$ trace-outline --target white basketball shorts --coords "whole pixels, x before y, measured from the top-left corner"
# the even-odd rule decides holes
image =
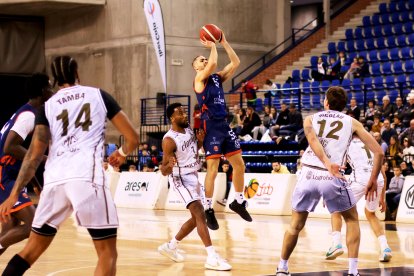
[[[32,226],[37,228],[41,228],[45,224],[58,229],[61,223],[74,212],[74,216],[79,226],[87,228],[96,229],[117,228],[119,225],[118,220],[117,211],[108,187],[84,181],[76,181],[57,185],[45,185],[40,197],[39,203],[35,215]]]
[[[356,202],[357,202],[362,198],[365,196],[366,190],[366,183],[362,184],[358,182],[351,181],[350,183],[352,191],[354,195]],[[382,181],[378,181],[377,194],[376,198],[372,201],[370,201],[366,200],[366,209],[371,212],[375,212],[379,205],[379,199],[381,195],[384,184],[384,182]]]
[[[356,203],[355,199],[348,182],[332,176],[327,170],[314,168],[303,165],[302,170],[299,176],[297,182],[292,198],[292,209],[298,212],[310,212],[314,211],[321,197],[325,200],[325,204],[330,213],[346,211],[352,208]]]
[[[200,200],[203,205],[205,197],[204,187],[199,183],[198,178],[198,172],[193,173],[175,176],[169,175],[169,181],[171,185],[176,192],[184,200],[185,205],[187,209],[189,204],[195,201]]]

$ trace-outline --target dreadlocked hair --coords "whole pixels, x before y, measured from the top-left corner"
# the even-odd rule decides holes
[[[78,68],[77,61],[69,56],[59,56],[54,59],[54,60],[51,65],[51,68],[54,79],[54,85],[55,87],[56,83],[60,86],[61,86],[65,83],[72,85],[75,84],[78,74],[77,72]]]

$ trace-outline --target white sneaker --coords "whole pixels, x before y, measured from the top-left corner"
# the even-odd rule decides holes
[[[179,253],[177,249],[171,249],[168,247],[168,243],[165,243],[158,247],[158,252],[163,255],[167,257],[176,262],[183,262],[185,258],[184,257],[184,256]]]
[[[391,260],[392,256],[391,250],[390,248],[386,248],[380,253],[379,260],[381,262],[389,262]]]
[[[232,269],[232,267],[231,265],[227,263],[227,261],[223,259],[217,254],[213,256],[208,256],[206,261],[205,264],[205,268],[213,270],[223,271],[227,271]]]
[[[277,276],[289,276],[291,275],[288,270],[281,269],[277,268],[276,275]]]
[[[331,246],[326,254],[325,259],[328,260],[332,260],[336,259],[336,258],[344,253],[344,252],[343,248],[341,244],[336,245],[332,246]]]

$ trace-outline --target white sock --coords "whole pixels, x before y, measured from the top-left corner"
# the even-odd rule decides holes
[[[237,203],[242,204],[244,200],[243,195],[243,193],[241,192],[235,192],[235,201],[236,199]]]
[[[382,251],[387,248],[389,247],[385,235],[382,235],[378,237],[378,242],[379,240],[380,246]]]
[[[211,209],[212,207],[212,198],[206,198],[205,210],[206,209]]]
[[[174,236],[168,244],[169,249],[174,249],[172,250],[176,249],[179,242],[179,241],[175,239],[175,238]]]
[[[349,269],[348,274],[350,274],[357,275],[358,271],[357,268],[358,262],[358,258],[349,258]]]
[[[211,256],[215,256],[216,254],[215,248],[213,246],[209,246],[204,248],[206,249],[206,250],[209,257]]]
[[[278,267],[280,269],[287,271],[288,269],[288,260],[286,260],[280,259],[280,261]]]
[[[336,245],[342,244],[341,239],[341,232],[339,231],[334,231],[333,233],[332,231],[333,244]]]

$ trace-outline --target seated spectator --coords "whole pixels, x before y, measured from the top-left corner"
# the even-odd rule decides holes
[[[391,180],[394,176],[394,174],[393,170],[390,169],[389,163],[388,161],[384,159],[382,167],[382,169],[385,173],[386,177],[386,190],[387,188],[388,190],[389,184]]]
[[[394,177],[392,178],[390,182],[389,187],[386,192],[386,200],[387,206],[391,215],[391,219],[395,220],[395,216],[399,203],[399,197],[396,197],[401,194],[403,187],[405,178],[401,175],[401,171],[400,167],[394,167],[393,169],[394,173]]]
[[[411,175],[413,171],[412,172],[411,163],[409,163],[407,164],[405,161],[402,161],[400,164],[401,172],[403,176]],[[411,165],[407,165],[409,164],[410,164]]]
[[[375,132],[372,134],[374,138],[378,143],[381,147],[383,149],[384,153],[387,151],[388,147],[388,145],[382,140],[380,132]]]
[[[390,99],[388,96],[384,96],[382,100],[383,104],[383,105],[378,108],[378,112],[381,117],[385,119],[386,118],[392,119],[395,111],[394,105],[391,102],[390,104]]]
[[[401,161],[402,150],[399,143],[398,139],[396,135],[394,135],[390,137],[390,142],[386,152],[385,151],[386,158],[390,160],[390,163],[392,167],[396,167]]]
[[[129,170],[127,171],[132,172],[137,172],[137,169],[135,165],[131,164],[130,166],[129,164]]]
[[[356,119],[357,120],[359,120],[361,111],[360,112],[360,108],[357,106],[357,102],[355,98],[352,98],[350,101],[350,107],[347,111],[346,114]]]
[[[249,81],[245,79],[243,79],[241,84],[242,92],[246,94],[245,95],[247,102],[247,106],[250,107],[256,107],[256,99],[257,101],[256,91],[258,88],[256,85]]]
[[[377,109],[375,105],[375,99],[374,101],[373,99],[368,101],[368,105],[367,109],[365,113],[365,122],[368,127],[368,130],[371,131],[371,128],[373,124],[375,114],[377,113]],[[379,130],[381,129],[380,127]]]
[[[393,119],[393,123],[391,124],[391,128],[392,128],[396,131],[397,135],[399,135],[404,131],[404,127],[400,119],[400,116],[399,115],[395,115]]]
[[[371,133],[375,133],[376,132],[381,133],[383,127],[383,123],[380,120],[380,116],[378,115],[374,115],[374,118],[373,123],[371,127]]]
[[[269,106],[265,106],[264,109],[264,113],[262,121],[262,124],[259,126],[254,127],[252,131],[254,140],[258,140],[258,137],[259,131],[262,136],[269,128],[270,126],[270,119],[271,121],[270,114],[270,110]]]
[[[112,172],[114,171],[113,167],[109,164],[107,160],[105,159],[103,162],[103,168],[105,172]]]
[[[156,167],[154,163],[153,163],[151,159],[149,162],[148,160],[147,167],[147,172],[155,172]]]
[[[406,138],[403,138],[403,161],[408,162],[406,163],[411,163],[411,162],[414,158],[414,145],[413,147],[408,137],[404,137]]]
[[[280,133],[283,129],[283,131],[287,131],[286,134],[287,135],[291,134],[287,132],[295,132],[295,133],[302,128],[303,128],[303,121],[302,114],[298,111],[296,109],[296,105],[292,102],[289,106],[288,120],[288,124],[280,126]]]
[[[113,171],[116,172],[120,172],[120,167],[118,166],[113,166]]]
[[[272,139],[276,139],[278,136],[280,127],[288,124],[289,122],[288,118],[289,110],[287,109],[287,105],[284,103],[282,103],[281,106],[281,110],[278,115],[276,122],[277,123],[270,128],[270,133],[269,133]]]
[[[394,110],[394,117],[399,115],[401,122],[402,120],[405,109],[404,104],[403,106],[403,101],[401,97],[397,97],[395,101]]]
[[[355,74],[359,68],[358,59],[356,58],[354,58],[352,64],[351,64],[349,69],[345,75],[344,74],[344,79],[350,79],[352,81],[354,78]]]
[[[226,192],[224,198],[221,200],[217,200],[217,203],[223,206],[226,206],[227,202],[227,201],[232,184],[232,168],[230,165],[229,161],[225,160],[223,160],[221,164],[221,170],[218,171],[221,172],[226,173]]]
[[[409,128],[407,128],[399,135],[399,139],[401,142],[404,138],[408,138],[411,145],[414,145],[414,119],[410,121]]]
[[[391,128],[390,120],[388,118],[384,119],[383,128],[382,126],[381,136],[385,143],[386,141],[387,145],[390,145],[390,140],[391,136],[398,136],[396,131],[395,130]]]
[[[246,110],[243,108],[241,108],[238,112],[237,117],[236,115],[237,124],[234,128],[233,126],[232,129],[237,136],[239,136],[242,130],[244,121],[246,118]]]
[[[330,57],[329,62],[328,68],[327,69],[327,73],[325,79],[332,81],[332,80],[339,79],[340,77],[340,75],[341,63],[339,59],[337,61],[334,57]]]
[[[240,109],[239,105],[234,105],[233,109],[230,116],[228,118],[232,117],[230,118],[232,119],[228,122],[231,129],[237,128],[238,124],[239,115]]]
[[[316,70],[312,70],[311,74],[312,78],[316,81],[321,81],[325,79],[327,68],[326,64],[323,62],[323,58],[321,57],[318,58],[317,66]]]
[[[242,137],[247,135],[251,135],[254,128],[254,127],[259,126],[262,124],[260,117],[254,110],[253,107],[249,106],[246,111],[246,117],[243,123],[243,127],[240,134]]]
[[[414,120],[414,93],[410,93],[407,97],[407,100],[408,102],[405,108],[404,108],[402,120],[403,123],[406,128],[410,127],[410,122],[413,118]]]
[[[272,164],[272,169],[271,174],[290,174],[290,173],[286,166],[282,164],[278,161],[273,161]]]
[[[356,78],[360,78],[362,79],[368,76],[369,76],[370,72],[369,73],[369,68],[368,64],[367,64],[362,56],[359,56],[358,59],[358,63],[359,67],[354,74],[355,79]]]

